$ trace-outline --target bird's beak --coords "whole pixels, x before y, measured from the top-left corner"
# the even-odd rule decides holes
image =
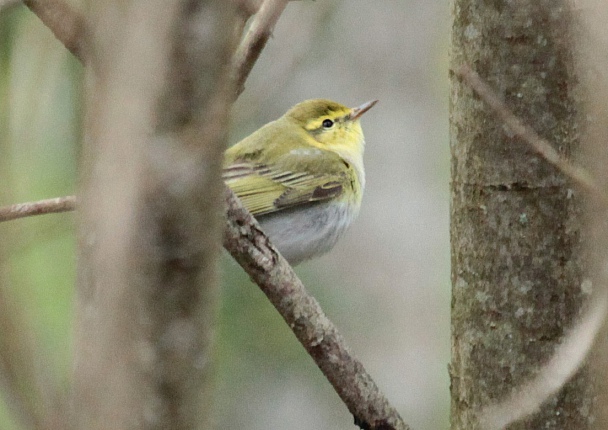
[[[366,112],[374,106],[378,101],[379,100],[374,100],[365,103],[357,107],[353,108],[352,109],[350,114],[349,115],[349,120],[353,121],[358,119],[359,118]]]

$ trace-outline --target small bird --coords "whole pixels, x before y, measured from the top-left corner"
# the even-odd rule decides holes
[[[365,181],[363,157],[365,143],[359,117],[376,104],[376,99],[353,109],[329,100],[314,99],[299,103],[278,119],[267,124],[227,150],[224,158],[223,179],[260,223],[262,229],[285,258],[293,265],[328,252],[359,213]]]

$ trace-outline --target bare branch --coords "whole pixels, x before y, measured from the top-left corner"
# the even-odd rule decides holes
[[[225,197],[228,207],[224,246],[266,294],[341,397],[355,418],[355,423],[364,429],[403,430],[409,429],[397,412],[389,403],[358,360],[354,358],[335,327],[326,317],[313,297],[309,295],[287,262],[280,255],[261,231],[256,221],[229,188]],[[272,29],[287,4],[287,0],[265,0],[233,58],[232,75],[237,95],[241,93],[246,79],[271,34]],[[41,213],[61,212],[61,199],[71,203],[62,210],[74,210],[75,196],[68,196],[63,198],[44,201],[45,212],[23,209],[15,210],[16,205],[0,209],[10,213],[13,219]],[[48,25],[54,25],[53,21],[43,21]],[[21,216],[14,216],[15,211]]]
[[[265,0],[256,15],[247,33],[241,43],[234,56],[233,63],[233,77],[235,84],[236,92],[236,96],[240,95],[244,89],[244,83],[247,78],[271,34],[275,25],[287,4],[289,0]]]
[[[530,145],[542,157],[593,195],[599,197],[604,204],[608,204],[608,197],[594,180],[588,171],[581,167],[573,164],[558,153],[548,141],[542,138],[530,127],[524,124],[518,117],[513,114],[490,86],[485,82],[481,78],[469,65],[464,64],[454,72],[459,76],[478,94],[481,99],[487,103],[504,124],[508,126],[511,131]]]
[[[389,403],[361,364],[352,354],[334,325],[325,315],[317,302],[308,292],[289,264],[278,252],[262,232],[257,222],[230,190],[226,190],[227,220],[224,241],[224,246],[266,295],[284,319],[327,378],[355,418],[355,423],[363,429],[409,429],[397,412]]]
[[[270,300],[338,393],[358,422],[370,424],[370,429],[379,428],[380,423],[393,423],[395,429],[407,429],[397,411],[391,406],[358,360],[352,356],[341,335],[325,315],[314,298],[308,294],[300,280],[284,258],[279,255],[254,219],[230,189],[226,189],[227,214],[224,247],[254,280]],[[0,221],[41,214],[37,207],[42,205],[47,213],[75,210],[75,196],[69,196],[60,198],[16,205],[0,208]],[[6,212],[10,217],[2,216]],[[22,207],[19,211],[13,209]]]
[[[24,4],[50,29],[58,40],[77,58],[82,62],[85,60],[84,56],[86,39],[86,23],[84,17],[77,12],[70,6],[62,0],[24,0]]]
[[[3,207],[0,207],[0,222],[7,221],[37,215],[66,212],[75,210],[76,202],[75,196],[64,196],[66,197],[61,197],[31,202],[21,203]]]
[[[379,428],[378,423],[396,423],[394,429],[407,429],[397,411],[391,406],[357,359],[352,356],[341,335],[325,315],[314,298],[308,294],[300,280],[284,258],[279,255],[254,219],[230,189],[226,190],[227,215],[224,247],[245,270],[265,293],[327,378],[334,387],[350,411],[360,423],[377,423],[369,429]],[[75,196],[66,197],[16,205],[0,208],[0,221],[41,214],[35,209],[38,203],[46,209],[45,213],[61,212],[75,209]],[[30,210],[20,210],[15,217],[13,208],[22,207]],[[4,212],[11,214],[11,218],[2,218]]]

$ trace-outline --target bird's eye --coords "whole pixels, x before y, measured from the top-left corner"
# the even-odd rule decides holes
[[[333,121],[329,119],[325,119],[322,123],[322,126],[327,129],[332,127],[334,124],[334,122]]]

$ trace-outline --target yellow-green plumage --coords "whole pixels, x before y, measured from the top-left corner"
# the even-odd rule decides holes
[[[261,224],[262,228],[285,257],[293,264],[329,250],[358,212],[364,186],[363,155],[364,139],[358,117],[376,103],[372,102],[353,109],[328,100],[317,99],[303,102],[295,106],[279,119],[264,126],[226,151],[223,175],[224,180]]]

